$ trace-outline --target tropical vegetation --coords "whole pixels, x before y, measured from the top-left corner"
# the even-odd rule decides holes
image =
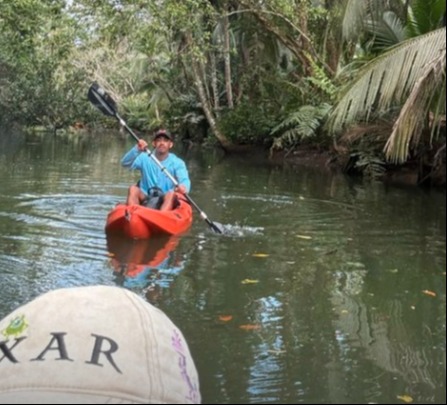
[[[418,180],[433,180],[445,164],[446,55],[445,0],[168,0],[14,0],[0,0],[0,122],[10,121],[29,127],[40,126],[54,131],[75,126],[106,125],[85,99],[91,81],[97,81],[114,97],[130,125],[142,131],[167,126],[184,137],[201,144],[218,145],[230,152],[257,145],[286,153],[304,147],[330,151],[346,169],[376,176],[398,165],[414,164],[421,168]]]

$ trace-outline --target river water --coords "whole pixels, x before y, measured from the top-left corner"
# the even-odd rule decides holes
[[[254,156],[229,158],[210,151],[178,150],[188,165],[193,185],[191,196],[212,220],[224,224],[225,235],[215,235],[196,214],[192,228],[182,237],[135,242],[105,238],[104,226],[107,213],[126,197],[127,187],[139,177],[118,165],[122,155],[132,144],[130,140],[114,134],[87,134],[66,136],[32,135],[11,132],[0,134],[0,317],[42,293],[57,288],[97,284],[121,286],[130,289],[166,312],[185,334],[198,369],[203,403],[423,403],[446,403],[446,195],[442,191],[392,187],[350,179],[342,175],[301,167],[276,166]]]

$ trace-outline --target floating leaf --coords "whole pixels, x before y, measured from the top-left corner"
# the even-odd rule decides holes
[[[239,328],[246,331],[258,330],[262,327],[260,325],[256,324],[242,324],[244,325],[240,325]]]
[[[241,283],[245,285],[248,284],[255,284],[259,283],[259,280],[249,279],[243,279]]]
[[[231,315],[220,315],[219,318],[220,321],[224,322],[228,322],[232,320],[233,318],[233,316]]]
[[[397,273],[400,271],[397,269],[393,269],[389,270],[391,273]]]
[[[434,297],[436,297],[436,293],[432,291],[428,290],[423,290],[422,292],[427,295]]]
[[[413,402],[413,398],[411,396],[407,395],[401,395],[397,396],[397,398],[405,402],[406,403],[411,403]]]
[[[364,269],[365,267],[366,266],[362,263],[360,262],[351,262],[349,261],[345,263],[347,264],[345,265],[359,269]]]
[[[264,258],[269,257],[269,254],[261,253],[256,253],[251,256],[259,258]]]
[[[296,235],[296,237],[302,239],[307,240],[311,240],[312,238],[311,236],[301,235]]]

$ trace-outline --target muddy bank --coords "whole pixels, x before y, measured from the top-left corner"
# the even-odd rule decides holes
[[[397,165],[387,164],[381,167],[381,172],[374,176],[375,180],[380,180],[391,185],[422,186],[427,187],[446,188],[446,165],[445,146],[437,156],[429,160],[415,160],[407,162],[402,165]],[[286,164],[296,166],[317,168],[329,172],[341,172],[349,175],[356,176],[371,177],[368,173],[363,173],[356,165],[356,157],[349,154],[342,154],[332,151],[305,146],[295,148],[292,152],[277,151],[271,154],[269,158],[272,163],[277,164]]]

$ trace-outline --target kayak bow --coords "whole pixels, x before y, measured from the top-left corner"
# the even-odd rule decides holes
[[[179,202],[178,206],[172,210],[168,211],[163,211],[157,210],[140,205],[134,205],[118,204],[108,215],[105,228],[106,234],[120,234],[133,239],[147,239],[154,235],[178,235],[188,230],[192,223],[192,209],[190,205],[186,200],[179,196],[178,200]]]

